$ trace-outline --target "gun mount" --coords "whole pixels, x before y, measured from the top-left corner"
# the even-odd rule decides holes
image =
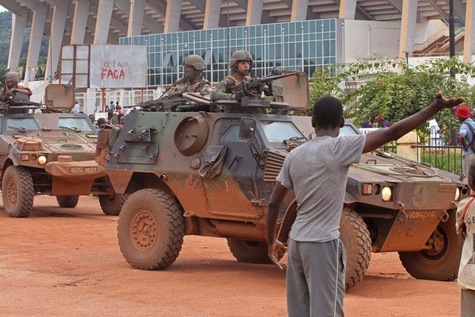
[[[10,95],[5,96],[4,101],[0,101],[0,113],[28,113],[30,109],[33,110],[39,109],[42,113],[53,112],[70,112],[74,105],[74,89],[71,85],[55,84],[49,84],[45,90],[45,103],[32,102],[27,94],[16,92]]]
[[[289,71],[283,70],[280,74],[259,78],[254,78],[244,81],[239,85],[235,87],[235,91],[243,91],[244,96],[238,100],[222,100],[212,101],[209,97],[195,92],[179,92],[166,95],[157,99],[144,102],[140,104],[127,107],[130,108],[137,108],[146,112],[187,112],[191,111],[230,112],[253,112],[257,109],[270,109],[271,112],[283,110],[284,112],[289,110],[304,111],[308,108],[310,102],[308,84],[308,79],[305,73],[296,71]]]

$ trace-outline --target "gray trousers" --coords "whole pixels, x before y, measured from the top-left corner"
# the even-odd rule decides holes
[[[288,265],[286,278],[287,286],[287,308],[289,317],[325,317],[344,316],[343,305],[345,290],[345,274],[346,258],[344,246],[340,239],[337,239],[323,243],[315,242],[300,242],[290,239],[288,251]]]
[[[468,179],[468,175],[470,166],[472,162],[475,162],[475,154],[473,153],[471,154],[469,154],[463,157],[462,161],[463,165],[463,172],[464,176]]]
[[[471,290],[463,289],[461,291],[461,305],[460,316],[463,317],[474,317],[475,315],[475,290]]]

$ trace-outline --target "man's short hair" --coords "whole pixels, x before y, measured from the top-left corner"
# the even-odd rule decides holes
[[[331,96],[324,96],[315,101],[313,111],[313,117],[315,122],[319,127],[326,128],[333,128],[337,127],[340,123],[343,115],[343,106],[341,102],[338,98]]]

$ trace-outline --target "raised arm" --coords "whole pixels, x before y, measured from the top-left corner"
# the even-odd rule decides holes
[[[434,101],[429,106],[410,116],[399,121],[388,128],[379,129],[368,133],[363,151],[365,153],[376,149],[390,141],[398,139],[407,133],[417,128],[423,124],[438,112],[444,109],[450,109],[458,105],[464,101],[463,97],[446,99],[441,92],[438,92]]]

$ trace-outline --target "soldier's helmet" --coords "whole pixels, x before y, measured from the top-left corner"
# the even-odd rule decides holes
[[[19,80],[18,75],[18,73],[13,71],[12,71],[5,73],[5,77],[4,79],[5,81],[9,81],[13,82],[17,84]]]
[[[199,70],[201,71],[205,69],[207,67],[206,66],[202,57],[198,55],[193,54],[186,57],[183,62],[183,66],[190,66],[194,67],[195,70]]]
[[[250,67],[252,68],[253,61],[251,53],[247,52],[249,51],[242,50],[238,50],[233,53],[229,62],[229,67],[232,69],[236,68],[238,63],[241,61],[249,61],[250,63]]]

